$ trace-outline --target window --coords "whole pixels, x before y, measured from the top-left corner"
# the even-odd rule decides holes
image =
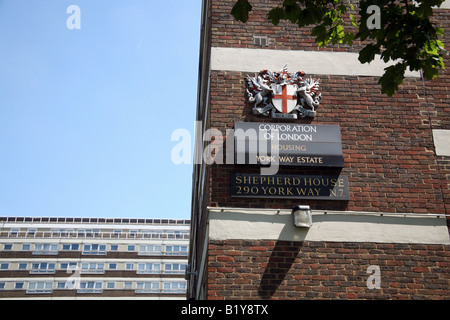
[[[31,250],[31,244],[22,244],[22,251],[27,251]]]
[[[27,263],[19,263],[18,268],[20,270],[26,270],[27,268]]]
[[[126,263],[126,270],[134,270],[134,263]]]
[[[68,269],[72,270],[76,270],[77,266],[77,262],[64,262],[60,263],[60,269],[64,270],[68,270]]]
[[[136,293],[158,293],[159,291],[160,283],[155,281],[148,281],[144,282],[137,282],[136,285]]]
[[[106,254],[106,245],[94,244],[85,244],[84,247],[82,254]]]
[[[51,273],[55,273],[55,263],[52,263],[43,262],[39,263],[32,263],[32,267],[30,271],[30,274],[34,274]]]
[[[186,268],[186,264],[174,263],[166,263],[164,267],[164,273],[184,273]]]
[[[166,230],[167,238],[174,239],[182,239],[184,238],[186,233],[184,231],[178,230]]]
[[[18,289],[23,289],[24,287],[24,282],[16,282],[15,285],[15,287],[13,288]]]
[[[81,263],[81,273],[104,273],[104,263],[88,262],[85,262]]]
[[[52,237],[59,237],[61,233],[62,231],[63,233],[64,229],[51,229],[50,232]]]
[[[178,293],[184,293],[186,290],[186,283],[184,282],[163,282],[163,292]]]
[[[79,244],[63,244],[62,246],[62,250],[67,251],[78,251],[79,249]]]
[[[114,230],[113,229],[113,233],[115,238],[119,238],[122,233],[122,230],[118,229]]]
[[[162,230],[143,230],[142,233],[144,238],[152,238],[157,239],[162,237],[160,236],[164,233],[163,232]]]
[[[117,270],[117,263],[109,263],[109,269],[112,270]]]
[[[166,255],[187,255],[188,248],[187,246],[173,245],[166,245],[165,252]]]
[[[113,251],[118,251],[118,245],[110,245],[110,250]]]
[[[124,282],[124,289],[132,289],[133,287],[133,283],[129,281],[125,281],[127,282]]]
[[[74,229],[64,229],[62,230],[61,231],[61,236],[65,236],[65,237],[74,235]]]
[[[4,244],[4,249],[5,251],[9,251],[12,250],[12,246],[14,245],[10,244]]]
[[[108,289],[115,289],[115,282],[107,282],[106,287]]]
[[[31,228],[30,227],[27,231],[27,236],[30,237],[34,237],[37,231],[37,229]]]
[[[159,263],[138,263],[138,268],[137,273],[140,274],[145,274],[160,273],[161,269],[161,264]]]
[[[139,245],[139,250],[138,254],[141,255],[159,255],[161,254],[162,246],[160,245]]]
[[[98,229],[78,229],[77,231],[77,235],[80,237],[95,237],[100,235],[100,230]]]
[[[127,247],[127,251],[135,251],[135,245],[128,245]]]
[[[4,290],[6,286],[6,282],[0,282],[0,290]]]
[[[33,254],[57,254],[58,252],[58,245],[56,244],[35,244],[35,249],[33,252]]]
[[[102,291],[102,282],[100,281],[81,281],[80,284],[80,288],[76,291],[79,293],[101,293]]]
[[[9,263],[1,263],[0,266],[0,270],[8,270],[9,268]]]
[[[53,283],[50,281],[45,282],[43,281],[39,281],[35,282],[30,282],[28,286],[27,293],[51,293],[52,291]]]
[[[129,233],[129,237],[131,238],[135,238],[137,235],[138,231],[136,230],[130,230]]]
[[[73,229],[52,229],[50,230],[52,237],[66,237],[71,235],[75,232],[74,231]]]
[[[264,36],[253,36],[253,45],[258,46],[264,47],[269,45],[269,41],[268,37]]]

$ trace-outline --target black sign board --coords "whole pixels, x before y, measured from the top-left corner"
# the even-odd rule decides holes
[[[271,163],[276,162],[281,165],[316,166],[329,167],[343,167],[344,163],[343,159],[340,126],[334,125],[298,124],[266,123],[259,123],[239,122],[235,124],[234,136],[235,134],[235,160],[237,164],[258,164],[267,165]]]
[[[233,173],[231,179],[231,196],[236,197],[263,198],[281,198],[304,199],[331,200],[350,200],[348,177],[344,175],[329,176],[315,175],[266,175],[239,173]]]

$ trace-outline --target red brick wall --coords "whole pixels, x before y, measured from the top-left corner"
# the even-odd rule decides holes
[[[427,81],[417,78],[406,79],[397,94],[390,98],[380,92],[379,77],[306,75],[321,79],[320,88],[324,99],[318,109],[316,118],[298,120],[298,123],[337,124],[341,126],[344,162],[341,173],[349,177],[350,201],[307,201],[312,209],[388,212],[450,213],[450,157],[436,157],[431,129],[450,129],[450,55],[445,58],[447,68],[436,81]],[[449,299],[449,246],[438,245],[408,244],[264,241],[231,240],[223,241],[211,240],[209,244],[207,272],[207,299],[290,299],[313,298],[335,299],[344,298],[369,299]],[[303,50],[318,50],[307,28],[299,29],[294,25],[282,22],[275,28],[265,18],[269,8],[280,1],[252,0],[253,10],[247,25],[234,21],[229,13],[235,0],[212,0],[212,17],[211,42],[213,47],[233,47],[254,48],[252,36],[268,35],[272,43],[264,49]],[[246,102],[246,72],[212,71],[210,93],[210,127],[219,129],[225,136],[225,129],[233,129],[236,121],[269,122],[285,122],[252,114],[252,106]],[[263,208],[291,208],[299,203],[295,200],[231,198],[230,175],[234,172],[259,173],[260,167],[226,164],[213,164],[210,169],[207,206]],[[341,169],[287,167],[280,167],[279,174],[320,174],[329,175],[337,173]],[[367,269],[372,264],[381,268],[381,289],[369,290],[366,285]],[[438,10],[435,15],[438,24],[446,29],[445,48],[450,51],[450,10]],[[358,47],[334,46],[325,50],[340,51],[356,51]],[[286,62],[280,61],[280,70]]]
[[[424,81],[418,78],[405,80],[398,93],[390,98],[380,92],[378,77],[338,76],[310,75],[321,79],[321,91],[324,97],[313,124],[337,124],[341,125],[344,159],[344,168],[341,173],[349,176],[351,198],[349,202],[311,202],[312,209],[327,209],[427,213],[443,213],[450,197],[449,170],[447,159],[436,159],[431,129],[450,129],[450,94],[450,57],[446,56],[447,69],[435,81]],[[276,27],[266,20],[266,13],[279,1],[252,1],[253,9],[246,24],[234,20],[229,13],[235,0],[213,0],[212,5],[211,46],[257,48],[253,43],[253,35],[267,35],[272,41],[266,49],[301,50],[318,50],[317,46],[309,35],[310,29],[298,27],[290,23],[282,22]],[[213,71],[211,75],[211,127],[223,131],[233,128],[236,121],[278,122],[268,117],[252,115],[252,106],[246,103],[245,86],[246,73]],[[230,198],[230,172],[259,172],[259,168],[241,168],[243,166],[219,165],[212,167],[210,181],[211,205],[226,206],[276,207],[291,208],[295,201],[287,200],[282,203],[268,199],[252,200]],[[439,26],[444,28],[446,48],[450,51],[450,10],[437,10],[435,20]],[[333,174],[332,170],[322,169],[283,167],[278,173]],[[335,45],[325,49],[336,51],[357,51],[358,47],[339,46]],[[312,120],[300,120],[299,123],[307,123]],[[280,70],[285,62],[280,61]]]
[[[209,248],[208,275],[208,299],[327,299],[450,299],[450,276],[448,272],[450,264],[450,246],[438,245],[409,244],[367,243],[307,242],[249,240],[230,240],[226,241],[210,241]],[[366,284],[370,274],[366,271],[370,265],[380,266],[380,289],[369,289]]]
[[[259,0],[250,1],[253,7],[248,20],[245,24],[233,20],[229,14],[233,5],[237,0],[213,0],[212,9],[212,47],[219,47],[259,48],[253,44],[253,36],[267,36],[270,41],[269,45],[263,48],[286,50],[318,50],[314,38],[310,36],[310,28],[299,28],[295,25],[281,20],[278,26],[274,26],[267,20],[266,16],[270,9],[276,6],[279,6],[281,2],[276,0]],[[347,51],[353,51],[357,50],[355,47],[351,48],[341,45],[336,45],[332,48],[327,48],[324,50]]]
[[[298,123],[311,122],[315,124],[340,124],[344,159],[344,167],[341,173],[349,176],[350,192],[351,199],[347,202],[337,201],[310,201],[312,209],[327,209],[396,212],[433,213],[444,213],[444,206],[440,184],[445,177],[435,158],[432,134],[428,121],[427,106],[422,106],[424,85],[420,79],[407,79],[398,94],[391,98],[381,93],[375,77],[338,76],[325,76],[321,75],[321,88],[324,98],[314,120],[302,120]],[[245,101],[245,73],[213,71],[211,78],[211,127],[220,129],[225,134],[225,129],[232,129],[236,121],[278,122],[272,118],[252,115],[251,106]],[[228,165],[213,165],[210,179],[211,203],[218,206],[255,207],[272,207],[291,208],[298,203],[294,200],[281,201],[270,199],[238,199],[230,197],[230,173],[236,172],[258,173],[260,168],[256,166]],[[313,174],[333,174],[337,169],[317,168],[281,167],[278,173]]]

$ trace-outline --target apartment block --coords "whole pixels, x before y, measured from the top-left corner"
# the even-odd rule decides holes
[[[184,299],[186,290],[185,269],[186,271],[189,240],[189,220],[157,219],[82,218],[50,217],[0,217],[0,299],[119,299]]]

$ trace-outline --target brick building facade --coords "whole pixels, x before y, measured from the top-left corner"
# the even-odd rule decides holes
[[[409,72],[398,93],[391,97],[382,94],[378,82],[385,66],[378,61],[362,66],[357,60],[358,45],[352,48],[338,45],[319,50],[309,34],[309,29],[282,22],[276,27],[266,20],[267,12],[277,1],[252,1],[253,10],[246,24],[235,21],[229,13],[235,0],[204,0],[203,11],[197,114],[198,127],[196,134],[201,137],[207,129],[218,129],[224,137],[224,150],[231,137],[225,134],[238,122],[340,125],[344,164],[342,168],[324,167],[280,166],[277,175],[347,175],[349,185],[349,200],[329,200],[232,197],[232,175],[236,173],[259,174],[261,166],[226,163],[196,164],[194,170],[191,228],[189,297],[200,299],[296,299],[300,298],[421,299],[450,298],[449,255],[450,246],[446,217],[450,208],[450,107],[450,56],[444,56],[446,68],[435,81],[424,81],[418,73]],[[253,114],[251,105],[246,98],[246,77],[263,69],[280,70],[286,63],[290,71],[304,70],[307,77],[320,78],[320,89],[323,99],[315,117],[294,120],[276,119]],[[313,216],[313,226],[306,230],[292,226],[291,209],[298,204],[309,205]],[[434,14],[433,20],[445,30],[444,45],[450,51],[450,4],[447,0]],[[378,268],[381,288],[369,288],[367,281],[372,275],[370,266]],[[209,141],[196,144],[196,154],[203,152]]]

